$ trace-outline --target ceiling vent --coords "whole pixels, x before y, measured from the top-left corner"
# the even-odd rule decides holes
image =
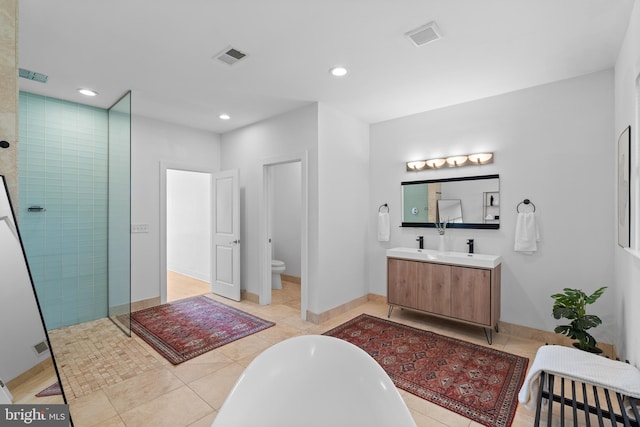
[[[417,46],[422,46],[439,39],[442,37],[441,32],[439,28],[435,22],[431,22],[404,34]]]
[[[246,57],[246,54],[236,49],[232,48],[226,48],[220,53],[214,56],[219,60],[229,65],[232,65],[240,61]]]
[[[30,80],[37,81],[42,83],[46,83],[48,79],[48,76],[40,73],[35,72],[21,68],[19,68],[19,77],[24,78]]]

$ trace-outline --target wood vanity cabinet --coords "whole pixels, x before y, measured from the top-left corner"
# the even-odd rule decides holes
[[[394,306],[398,306],[412,309],[497,330],[500,311],[500,265],[490,269],[393,258],[388,258],[388,291],[389,317]],[[486,338],[491,342],[489,334]]]

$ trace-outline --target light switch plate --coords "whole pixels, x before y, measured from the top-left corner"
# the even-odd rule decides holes
[[[149,225],[147,224],[131,224],[131,233],[148,233],[149,231]]]

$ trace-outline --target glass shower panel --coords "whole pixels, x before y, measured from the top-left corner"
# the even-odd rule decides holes
[[[131,92],[128,92],[108,110],[109,147],[108,152],[109,161],[108,180],[108,289],[108,310],[109,318],[128,335],[131,336],[130,323],[131,302],[130,255],[130,234],[131,226],[130,222],[131,204],[130,192],[131,172]]]

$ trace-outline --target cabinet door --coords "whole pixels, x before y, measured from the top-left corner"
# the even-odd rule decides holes
[[[388,303],[391,304],[404,306],[412,308],[416,308],[416,304],[418,292],[417,279],[417,273],[419,262],[409,261],[389,258],[388,261]]]
[[[418,309],[433,313],[447,316],[451,316],[451,288],[450,275],[451,267],[446,265],[427,263],[421,263],[418,267]]]
[[[451,302],[452,316],[460,319],[487,325],[491,325],[491,300],[490,271],[481,269],[461,267],[451,267]]]

